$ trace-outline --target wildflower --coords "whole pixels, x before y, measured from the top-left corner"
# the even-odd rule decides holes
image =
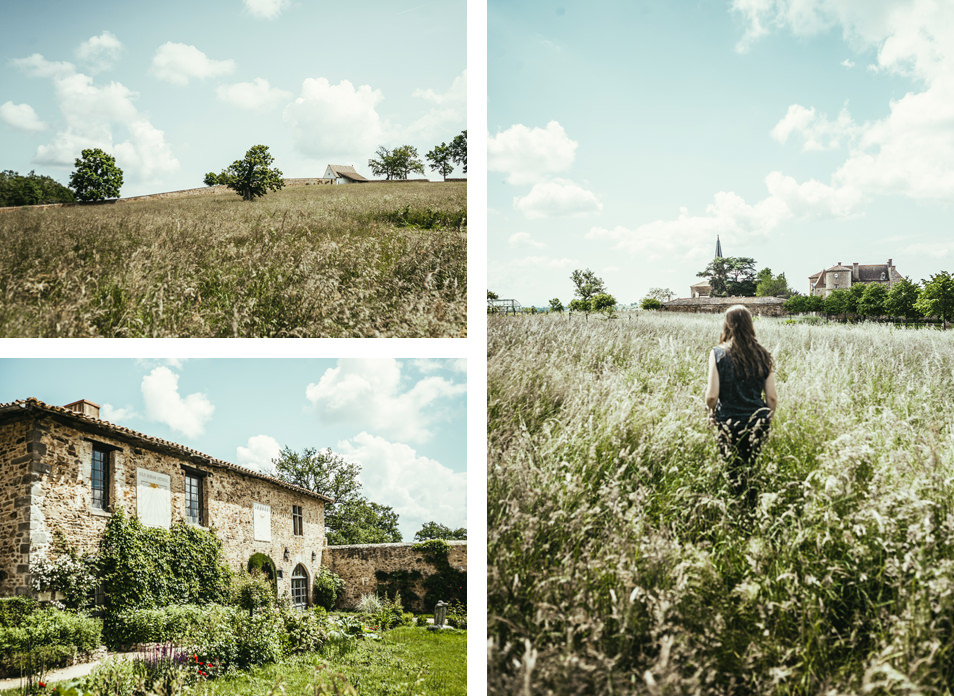
[[[44,688],[46,687],[46,683],[41,681],[38,684],[40,688]]]

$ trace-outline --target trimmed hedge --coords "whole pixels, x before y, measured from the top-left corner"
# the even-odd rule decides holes
[[[24,617],[18,627],[0,627],[0,671],[18,674],[26,662],[31,662],[39,658],[49,666],[64,664],[67,658],[77,653],[89,653],[98,648],[102,640],[102,622],[98,619],[54,609],[39,609]]]
[[[16,627],[20,626],[24,619],[38,609],[36,600],[30,597],[4,597],[0,599],[0,628],[9,627]]]
[[[157,643],[174,642],[198,637],[206,633],[219,630],[228,625],[237,610],[233,607],[217,605],[174,605],[164,607],[144,609],[126,610],[114,613],[106,617],[104,629],[104,640],[111,649],[142,643]]]

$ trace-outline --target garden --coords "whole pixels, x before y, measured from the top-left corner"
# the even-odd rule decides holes
[[[457,601],[448,609],[446,630],[428,630],[428,615],[404,612],[400,592],[364,595],[356,612],[332,611],[344,582],[325,568],[316,574],[309,609],[294,609],[287,594],[278,594],[273,581],[260,572],[231,572],[220,558],[221,546],[213,532],[177,522],[170,530],[147,528],[118,512],[111,518],[98,553],[81,555],[57,542],[53,560],[39,562],[32,569],[36,594],[57,599],[42,601],[29,597],[0,598],[0,676],[22,677],[20,686],[6,694],[67,694],[71,696],[173,694],[255,694],[279,692],[353,694],[403,693],[462,694],[466,692],[466,608]],[[120,654],[102,659],[88,675],[53,684],[47,674],[60,667],[104,657],[107,651]],[[95,587],[101,586],[100,602],[94,603]]]

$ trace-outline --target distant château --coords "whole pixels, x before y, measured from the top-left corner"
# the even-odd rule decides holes
[[[892,258],[885,264],[862,265],[856,262],[849,266],[843,266],[840,261],[834,266],[809,276],[810,286],[810,295],[826,297],[835,289],[848,289],[852,284],[863,283],[880,283],[889,287],[903,277],[895,269]]]

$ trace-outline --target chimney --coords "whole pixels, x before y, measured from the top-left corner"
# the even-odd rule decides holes
[[[86,416],[97,419],[100,419],[100,406],[97,404],[85,399],[80,400],[66,405],[65,408]]]
[[[852,267],[852,280],[859,280],[859,262],[853,262]]]
[[[889,267],[893,267],[893,259],[890,259],[889,257],[887,264]]]

